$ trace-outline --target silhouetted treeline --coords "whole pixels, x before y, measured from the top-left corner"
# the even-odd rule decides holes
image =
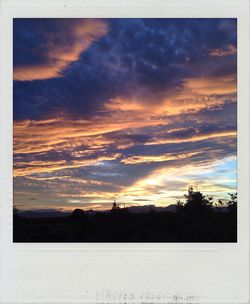
[[[19,215],[17,210],[14,210],[14,242],[237,242],[237,194],[230,194],[231,198],[227,205],[227,212],[222,208],[213,205],[213,198],[204,196],[200,191],[194,191],[191,186],[185,196],[185,202],[177,202],[177,212],[156,212],[152,210],[146,213],[130,213],[128,208],[114,208],[109,212],[98,212],[94,214],[87,213],[80,209],[74,210],[70,216],[66,217],[44,218],[24,218]]]

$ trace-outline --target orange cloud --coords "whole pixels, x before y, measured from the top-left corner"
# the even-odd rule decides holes
[[[13,76],[14,80],[26,81],[46,79],[58,77],[62,77],[62,71],[71,63],[77,60],[82,52],[88,49],[91,44],[108,32],[108,26],[103,20],[93,19],[79,19],[78,23],[73,23],[72,28],[66,30],[60,29],[56,32],[46,34],[46,43],[45,47],[46,51],[44,55],[46,59],[46,63],[26,66],[20,66],[14,67]],[[58,42],[58,36],[63,37],[70,37],[70,43],[68,43],[67,39]]]
[[[114,117],[116,121],[131,122],[131,118],[138,123],[143,120],[145,123],[145,118],[149,124],[149,118],[151,118],[150,124],[153,125],[153,118],[156,119],[157,123],[160,123],[160,117],[166,115],[175,115],[187,113],[194,113],[206,108],[210,108],[223,105],[226,99],[226,96],[231,95],[230,98],[236,101],[236,97],[232,97],[233,93],[235,96],[237,89],[237,83],[236,74],[227,74],[229,75],[217,76],[212,76],[189,78],[184,79],[182,85],[178,90],[169,88],[166,92],[155,93],[153,96],[150,92],[147,93],[144,89],[138,88],[137,89],[139,93],[142,89],[141,97],[138,92],[138,96],[130,99],[122,97],[119,97],[112,99],[105,103],[105,109],[117,113]],[[133,124],[131,127],[135,127]]]
[[[135,129],[147,126],[155,126],[161,123],[161,119],[150,120],[145,110],[132,116],[125,113],[121,113],[113,118],[108,115],[107,118],[105,115],[87,120],[69,120],[64,118],[52,120],[30,121],[29,120],[14,122],[14,149],[15,153],[29,154],[30,153],[45,153],[54,149],[61,150],[65,149],[72,150],[77,147],[84,145],[90,147],[79,152],[71,151],[77,154],[73,155],[80,157],[89,155],[93,150],[98,149],[99,151],[108,145],[114,143],[114,139],[104,137],[105,134],[116,131],[124,131],[128,129]]]
[[[208,95],[219,94],[217,95],[236,93],[237,87],[236,75],[234,74],[229,74],[231,75],[226,75],[222,77],[206,77],[202,78],[186,79],[184,83],[184,92],[186,88],[191,94]]]
[[[195,155],[199,154],[199,152],[190,152],[188,153],[184,153],[180,154],[174,153],[168,153],[161,155],[151,155],[147,156],[143,155],[142,156],[140,155],[129,157],[120,161],[126,164],[148,163],[157,162],[163,162],[173,160],[183,159],[188,158]]]
[[[160,144],[177,143],[193,142],[213,138],[233,137],[236,137],[237,133],[236,131],[223,131],[221,132],[217,132],[211,133],[204,135],[197,135],[191,136],[184,138],[180,138],[160,139],[155,139],[154,141],[150,141],[144,144],[147,145],[156,145]]]
[[[135,99],[127,99],[117,98],[111,100],[107,103],[105,104],[105,108],[109,110],[122,111],[135,111],[142,110],[144,107],[144,105],[137,100]]]
[[[68,163],[64,160],[60,161],[37,161],[21,162],[17,162],[14,167],[14,177],[21,176],[26,176],[34,174],[43,173],[49,173],[54,172],[59,170],[77,168],[100,164],[103,161],[108,161],[116,159],[122,155],[118,153],[114,154],[114,153],[107,156],[102,156],[90,159],[78,160],[76,161],[74,160]]]
[[[209,53],[210,56],[213,57],[225,57],[231,55],[235,55],[237,53],[237,49],[233,45],[229,45],[227,49],[212,49]]]

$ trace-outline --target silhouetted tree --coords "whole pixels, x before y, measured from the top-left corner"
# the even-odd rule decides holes
[[[16,206],[14,206],[13,209],[13,214],[14,216],[18,214],[18,210]]]
[[[184,195],[187,201],[183,202],[179,201],[177,203],[178,224],[180,231],[180,238],[187,240],[201,241],[202,239],[211,234],[212,226],[211,228],[213,217],[212,219],[213,210],[212,206],[213,202],[213,197],[204,195],[199,191],[194,191],[194,189],[191,185],[188,190],[188,193]]]
[[[207,196],[203,195],[200,191],[194,191],[193,187],[191,185],[188,190],[188,194],[185,194],[184,197],[186,198],[186,202],[184,203],[179,202],[177,203],[179,208],[183,205],[184,209],[191,211],[193,213],[202,213],[208,210],[212,210],[211,209],[213,202],[213,197],[211,196]]]
[[[179,199],[176,204],[177,210],[177,212],[181,212],[179,211],[183,210],[185,203],[180,201]]]
[[[80,209],[75,209],[72,213],[72,215],[71,213],[72,218],[77,219],[81,219],[79,220],[86,218],[86,215],[84,210]]]
[[[15,205],[13,208],[13,215],[14,219],[19,219],[20,218],[19,213],[19,211],[17,207]]]
[[[230,199],[228,203],[228,207],[227,205],[229,211],[232,213],[236,213],[237,211],[237,193],[227,193],[230,195]]]

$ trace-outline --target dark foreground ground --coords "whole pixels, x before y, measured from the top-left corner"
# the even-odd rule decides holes
[[[66,217],[44,218],[24,218],[19,215],[14,215],[14,231],[13,238],[14,242],[237,242],[237,216],[236,212],[216,212],[210,208],[204,212],[188,212],[188,210],[176,212],[153,212],[134,214],[125,209],[111,211],[107,213],[101,212],[94,214],[88,214],[80,210],[73,212],[72,215]]]

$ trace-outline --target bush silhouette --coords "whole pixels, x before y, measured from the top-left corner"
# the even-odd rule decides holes
[[[84,210],[80,209],[76,209],[72,212],[71,216],[72,218],[77,219],[81,219],[86,218],[86,214],[85,214]]]

